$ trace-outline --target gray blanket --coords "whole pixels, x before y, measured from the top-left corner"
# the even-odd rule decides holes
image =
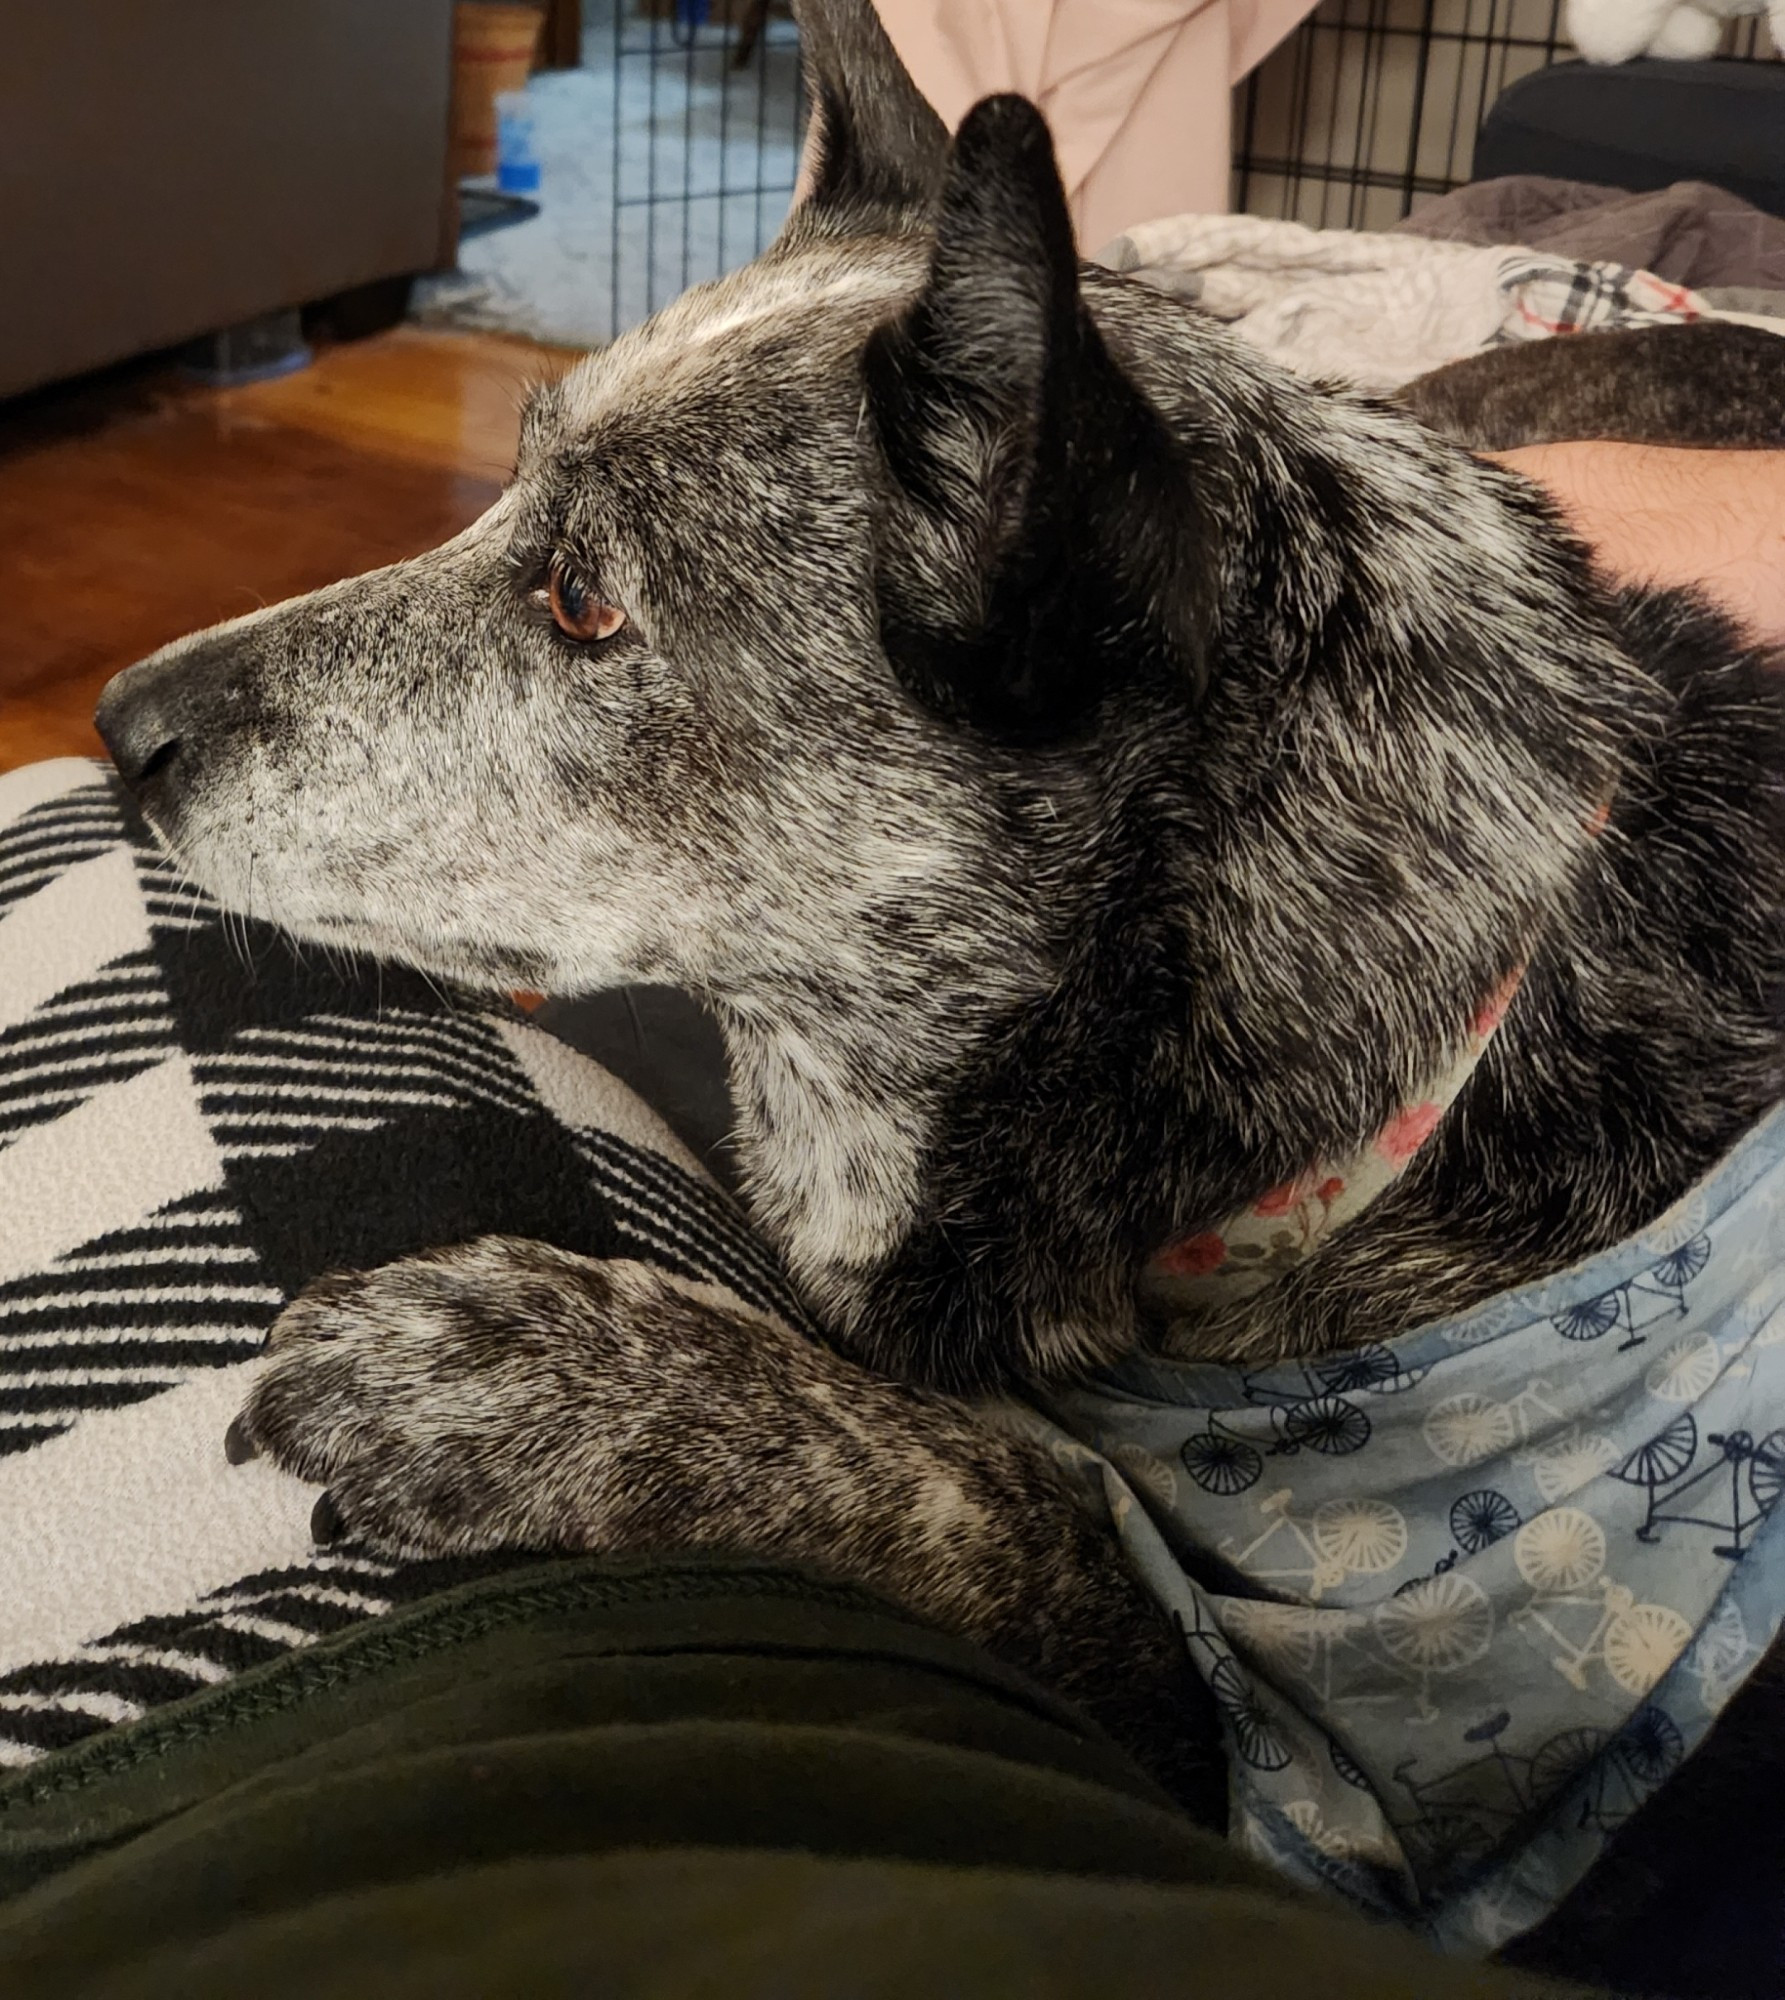
[[[1710,184],[1685,181],[1655,192],[1634,194],[1591,184],[1534,176],[1509,176],[1462,187],[1427,203],[1395,228],[1397,233],[1480,246],[1514,243],[1589,261],[1640,269],[1701,292],[1741,291],[1746,298],[1713,297],[1711,302],[1726,310],[1785,314],[1785,222]]]

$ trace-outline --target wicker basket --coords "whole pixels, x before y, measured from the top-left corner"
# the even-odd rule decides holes
[[[545,17],[543,7],[498,0],[459,0],[454,13],[452,124],[453,177],[485,175],[495,170],[498,140],[495,100],[499,93],[523,87],[536,62]]]

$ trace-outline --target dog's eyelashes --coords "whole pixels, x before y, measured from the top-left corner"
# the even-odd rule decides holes
[[[553,558],[541,593],[555,624],[566,637],[585,644],[612,638],[627,622],[626,611],[595,593],[559,558]]]

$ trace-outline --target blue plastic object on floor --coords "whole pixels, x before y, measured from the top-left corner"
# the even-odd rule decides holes
[[[504,194],[530,194],[538,191],[541,184],[541,171],[536,149],[533,105],[525,90],[500,93],[496,101],[498,134],[497,187]]]

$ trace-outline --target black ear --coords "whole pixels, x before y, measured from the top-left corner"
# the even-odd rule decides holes
[[[962,121],[944,176],[930,277],[912,308],[871,339],[865,359],[868,401],[892,479],[879,580],[883,641],[909,687],[938,711],[1001,735],[1035,739],[1072,733],[1106,690],[1142,671],[1195,687],[1203,668],[1211,558],[1188,468],[1157,414],[1112,358],[1083,300],[1070,217],[1044,118],[1024,98],[987,98]]]
[[[795,9],[816,138],[816,168],[811,191],[789,219],[788,236],[828,230],[862,231],[929,222],[947,155],[947,129],[912,81],[886,35],[871,0],[796,0]]]

